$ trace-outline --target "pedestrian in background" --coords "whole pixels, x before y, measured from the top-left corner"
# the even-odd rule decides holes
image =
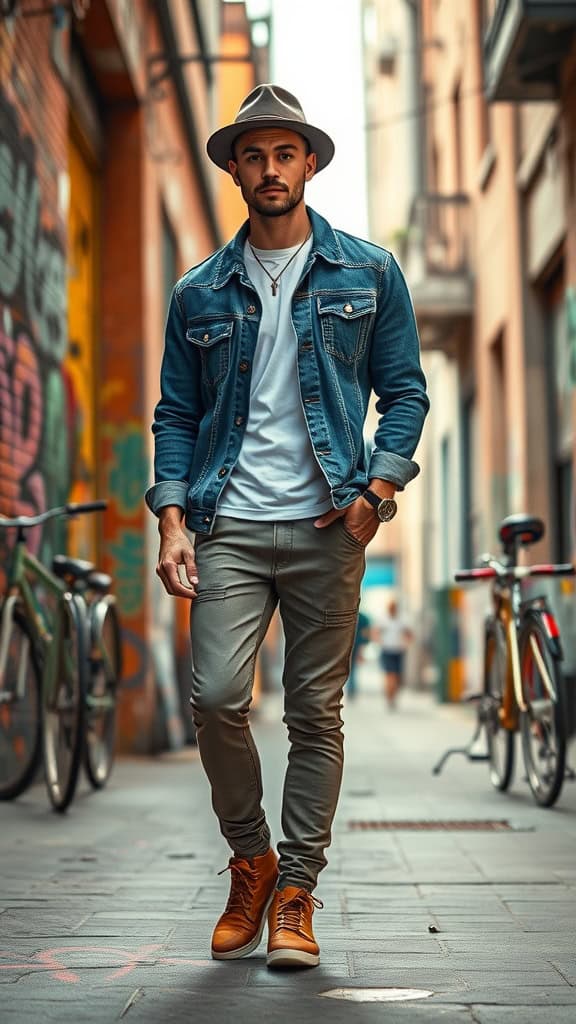
[[[375,638],[380,646],[380,663],[384,676],[384,690],[388,706],[392,710],[396,707],[397,695],[403,680],[406,650],[413,638],[413,633],[406,619],[400,613],[397,601],[392,598],[388,605],[386,614],[375,630]]]
[[[269,928],[267,962],[270,967],[316,966],[320,958],[312,927],[317,878],[326,861],[343,768],[341,704],[355,632],[366,545],[396,510],[395,495],[419,472],[413,457],[428,406],[412,304],[402,273],[389,251],[333,228],[304,203],[305,185],[333,159],[334,143],[324,131],[308,123],[297,98],[278,86],[260,85],[245,98],[234,122],[217,130],[207,142],[208,155],[240,187],[249,216],[233,240],[175,283],[167,321],[160,398],[154,415],[155,482],[145,497],[159,518],[160,550],[157,572],[169,594],[191,599],[192,706],[200,755],[211,786],[213,806],[232,852],[230,897],[212,935],[212,957],[231,960],[251,953],[260,942],[267,915]],[[281,820],[283,835],[276,856],[262,803],[261,767],[248,722],[255,657],[278,604],[286,638],[283,678],[289,745]],[[379,419],[369,463],[364,456],[363,426],[372,389],[376,394]]]

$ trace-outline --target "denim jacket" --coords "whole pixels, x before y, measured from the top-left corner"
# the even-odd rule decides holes
[[[309,207],[314,242],[292,301],[292,318],[298,342],[298,378],[302,404],[314,454],[328,483],[335,508],[344,508],[357,498],[371,478],[387,479],[401,489],[420,471],[412,459],[429,405],[425,379],[420,364],[419,342],[412,304],[401,270],[389,251],[333,228]],[[161,376],[161,397],[156,407],[152,429],[155,440],[155,484],[146,491],[145,500],[155,515],[166,504],[184,508],[186,526],[196,533],[211,533],[220,495],[239,456],[249,411],[251,370],[261,315],[260,302],[244,266],[243,250],[248,231],[248,221],[228,244],[185,274],[174,287],[167,320]],[[371,452],[366,450],[363,431],[371,390],[375,393],[379,418]]]

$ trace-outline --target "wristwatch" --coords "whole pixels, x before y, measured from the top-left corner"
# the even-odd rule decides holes
[[[382,498],[368,488],[363,491],[362,495],[376,511],[378,517],[381,522],[388,522],[393,519],[397,511],[397,504],[394,498]]]

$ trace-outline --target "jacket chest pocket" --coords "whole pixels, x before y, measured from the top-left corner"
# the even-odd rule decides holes
[[[230,347],[233,330],[233,320],[219,320],[213,323],[205,319],[201,321],[187,322],[186,339],[195,346],[200,355],[202,367],[202,378],[205,383],[211,386],[217,385],[227,374],[230,362]]]
[[[323,344],[326,351],[344,363],[352,365],[358,361],[364,353],[376,310],[376,298],[373,293],[360,295],[356,294],[349,297],[345,294],[317,297],[317,306],[320,320]]]

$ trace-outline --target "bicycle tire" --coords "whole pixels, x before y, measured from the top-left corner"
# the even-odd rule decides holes
[[[507,643],[503,624],[498,619],[491,619],[487,625],[485,637],[484,668],[485,675],[484,684],[485,694],[489,701],[486,707],[486,731],[490,768],[490,780],[495,789],[504,792],[509,788],[514,773],[515,737],[514,732],[503,727],[500,716],[506,683]]]
[[[43,719],[45,781],[50,801],[56,811],[65,812],[74,796],[78,779],[84,736],[84,719],[87,665],[86,642],[86,624],[85,613],[77,598],[65,592],[58,606],[57,615],[62,615],[60,640],[54,639],[53,645],[58,644],[54,656],[58,659],[54,667],[54,692],[50,691],[49,681],[43,678],[43,699],[42,703]],[[45,675],[51,664],[48,658]]]
[[[114,762],[116,731],[117,694],[122,672],[122,656],[121,633],[119,618],[114,600],[105,597],[94,602],[89,611],[91,623],[91,669],[87,694],[86,723],[86,741],[84,745],[84,767],[89,781],[94,789],[102,789],[108,782]]]
[[[23,793],[32,783],[40,767],[42,746],[41,739],[41,672],[37,654],[34,648],[31,632],[23,615],[15,609],[10,611],[11,622],[6,651],[6,668],[0,684],[1,692],[13,695],[0,703],[0,800],[11,800]],[[18,697],[19,672],[24,673],[20,678],[22,696]]]
[[[531,615],[521,630],[520,643],[522,690],[527,711],[520,713],[520,726],[524,762],[532,795],[538,804],[544,807],[551,807],[559,797],[565,776],[566,746],[566,707],[563,676],[561,671],[559,658],[551,651],[544,625],[538,617]],[[549,694],[533,643],[537,646],[543,664],[550,677],[555,696]]]

